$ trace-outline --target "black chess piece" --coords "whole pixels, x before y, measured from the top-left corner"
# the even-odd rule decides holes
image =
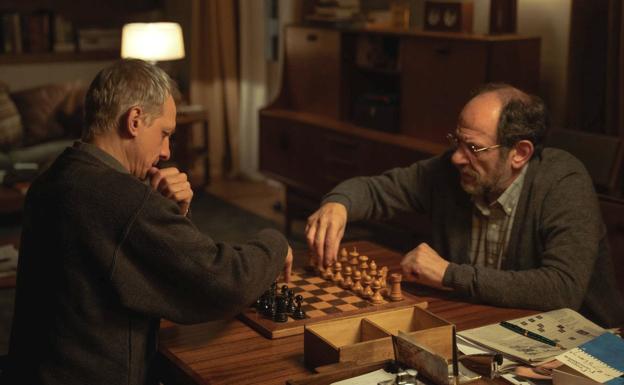
[[[284,284],[285,285],[282,285],[281,289],[281,293],[283,296],[287,296],[288,290],[289,290],[288,285]]]
[[[275,311],[273,315],[273,320],[276,322],[287,322],[288,317],[287,314],[287,299],[284,295],[280,295],[275,298]]]
[[[293,314],[296,310],[296,306],[294,300],[294,293],[292,289],[289,289],[287,293],[287,313],[289,314]]]
[[[302,309],[302,305],[303,299],[302,295],[298,295],[294,298],[297,304],[297,306],[295,310],[292,315],[293,318],[298,320],[305,319],[306,317],[305,311]]]
[[[268,296],[265,300],[265,302],[261,310],[261,312],[265,317],[270,318],[272,319],[275,312],[275,298],[272,296]]]

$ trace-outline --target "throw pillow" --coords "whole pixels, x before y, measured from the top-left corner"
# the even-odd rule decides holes
[[[12,97],[21,115],[24,128],[23,140],[23,144],[27,146],[64,137],[64,128],[58,120],[58,115],[68,92],[72,86],[71,82],[62,84],[51,84],[13,93]]]
[[[9,95],[8,88],[5,84],[0,82],[0,150],[6,151],[20,144],[23,132],[22,122],[18,111],[14,103]]]

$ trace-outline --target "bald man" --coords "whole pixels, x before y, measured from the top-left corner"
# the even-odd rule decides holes
[[[505,84],[490,84],[481,89],[463,108],[455,131],[447,135],[452,148],[440,156],[418,162],[408,167],[390,170],[379,176],[353,178],[342,183],[324,197],[321,207],[308,218],[306,233],[309,246],[317,252],[321,264],[333,263],[348,220],[387,219],[402,211],[425,213],[432,219],[432,244],[422,243],[406,254],[401,262],[406,278],[431,287],[453,291],[466,298],[493,305],[548,310],[565,307],[578,310],[602,325],[612,326],[624,322],[624,302],[616,286],[605,231],[592,181],[582,164],[567,152],[550,148],[542,149],[542,140],[546,131],[546,111],[541,99]]]

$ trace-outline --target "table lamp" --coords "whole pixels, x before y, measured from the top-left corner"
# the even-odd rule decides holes
[[[124,25],[122,32],[122,39],[121,58],[136,58],[144,60],[154,64],[158,61],[181,59],[185,57],[183,38],[181,26],[177,23],[171,22],[157,22],[153,23],[131,23]]]

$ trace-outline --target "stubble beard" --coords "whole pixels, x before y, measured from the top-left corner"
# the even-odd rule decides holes
[[[496,199],[504,190],[502,187],[504,161],[501,160],[494,171],[495,172],[488,180],[484,180],[480,174],[467,166],[468,167],[460,172],[468,175],[471,179],[470,183],[466,183],[460,179],[460,184],[463,190],[468,194],[474,197],[483,197],[487,202]]]

